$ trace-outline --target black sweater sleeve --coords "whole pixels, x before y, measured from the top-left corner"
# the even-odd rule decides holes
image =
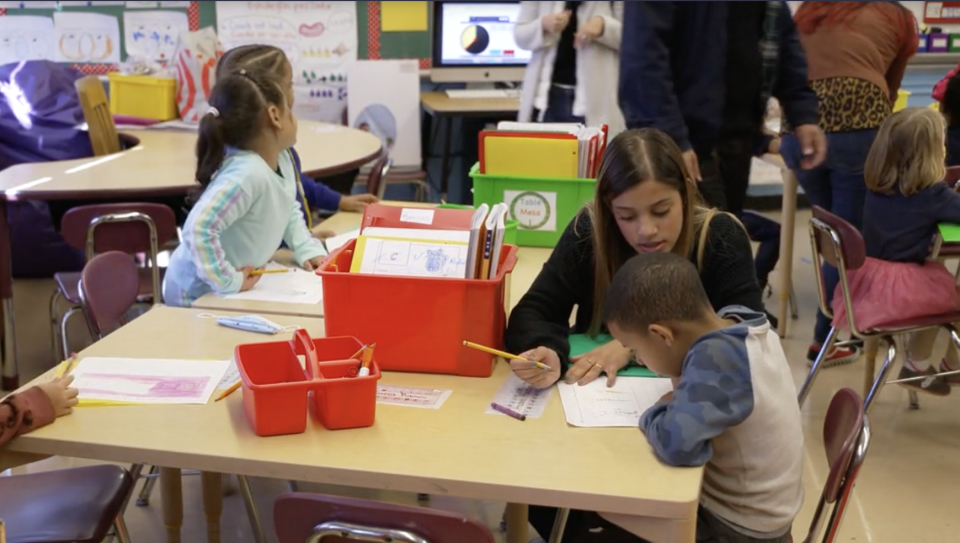
[[[507,350],[516,354],[541,346],[557,351],[564,368],[568,364],[570,323],[571,314],[575,305],[585,305],[592,303],[593,277],[592,222],[584,210],[568,225],[543,268],[531,286],[511,313],[505,339]],[[592,311],[592,306],[582,310]]]
[[[732,305],[740,305],[759,312],[765,311],[761,294],[757,280],[753,254],[749,239],[743,227],[729,214],[719,213],[713,217],[709,224],[700,276],[704,288],[713,308],[718,311],[723,308]],[[696,263],[696,255],[692,256]]]

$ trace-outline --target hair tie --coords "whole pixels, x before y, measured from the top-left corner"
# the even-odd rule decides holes
[[[207,111],[207,114],[211,115],[216,118],[220,116],[220,112],[219,111],[216,107],[210,106]]]
[[[241,68],[241,69],[238,70],[238,74],[241,76],[248,77],[248,74],[246,69]]]

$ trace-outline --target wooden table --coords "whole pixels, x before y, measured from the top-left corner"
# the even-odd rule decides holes
[[[196,162],[194,152],[196,137],[195,132],[145,129],[127,132],[139,140],[139,146],[117,153],[101,157],[16,165],[0,172],[0,197],[6,201],[25,200],[74,200],[135,199],[185,194],[197,185],[194,180]],[[379,139],[367,132],[321,123],[300,121],[297,148],[305,172],[315,175],[324,175],[351,170],[377,156],[382,148]],[[0,296],[4,320],[5,351],[2,362],[0,388],[10,390],[17,389],[19,378],[16,355],[11,266],[10,228],[5,205],[0,205]]]
[[[693,542],[702,470],[671,468],[659,462],[637,428],[575,428],[567,426],[559,397],[555,391],[542,417],[524,422],[483,413],[510,370],[501,362],[490,379],[418,374],[384,373],[381,384],[453,390],[451,397],[437,410],[378,405],[376,424],[371,428],[329,432],[312,419],[305,434],[267,438],[255,437],[245,417],[240,393],[204,406],[139,406],[77,409],[74,414],[11,442],[0,454],[0,463],[19,460],[21,454],[62,455],[118,462],[140,462],[169,467],[409,492],[597,510],[635,520],[637,534],[654,541]],[[270,337],[221,327],[211,320],[195,318],[199,310],[161,307],[156,307],[84,351],[78,356],[221,359],[229,357],[237,343],[276,340]],[[323,335],[318,320],[277,316],[279,324],[301,323],[314,337]]]
[[[445,131],[441,160],[441,194],[446,195],[449,181],[450,147],[453,138],[452,129],[452,120],[456,117],[505,117],[514,119],[519,111],[519,98],[485,98],[481,99],[461,98],[449,98],[445,92],[421,92],[420,96],[421,104],[427,113],[439,120]],[[433,149],[431,144],[428,148]]]

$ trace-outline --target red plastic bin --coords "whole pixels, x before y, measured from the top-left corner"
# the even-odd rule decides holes
[[[244,408],[248,420],[257,436],[270,436],[303,433],[306,429],[309,391],[313,391],[315,412],[322,424],[329,429],[355,428],[373,425],[376,405],[376,383],[380,376],[376,362],[371,362],[370,376],[358,377],[359,361],[347,359],[362,347],[361,343],[354,337],[341,337],[313,339],[303,330],[297,330],[291,340],[253,344],[238,345],[234,352],[241,378]],[[297,355],[304,355],[306,359],[306,370],[301,365]]]
[[[383,276],[349,273],[356,241],[352,240],[326,257],[316,273],[322,277],[324,294],[324,320],[327,336],[354,336],[364,343],[377,343],[377,360],[381,370],[448,374],[488,378],[493,372],[494,356],[462,346],[462,341],[467,340],[496,348],[502,347],[506,316],[505,310],[506,276],[511,273],[517,261],[517,246],[504,244],[496,278],[491,280]]]

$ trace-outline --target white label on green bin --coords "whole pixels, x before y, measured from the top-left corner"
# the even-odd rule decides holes
[[[508,204],[510,218],[519,222],[519,228],[527,230],[550,231],[556,231],[556,192],[519,191],[505,190],[503,201]]]

